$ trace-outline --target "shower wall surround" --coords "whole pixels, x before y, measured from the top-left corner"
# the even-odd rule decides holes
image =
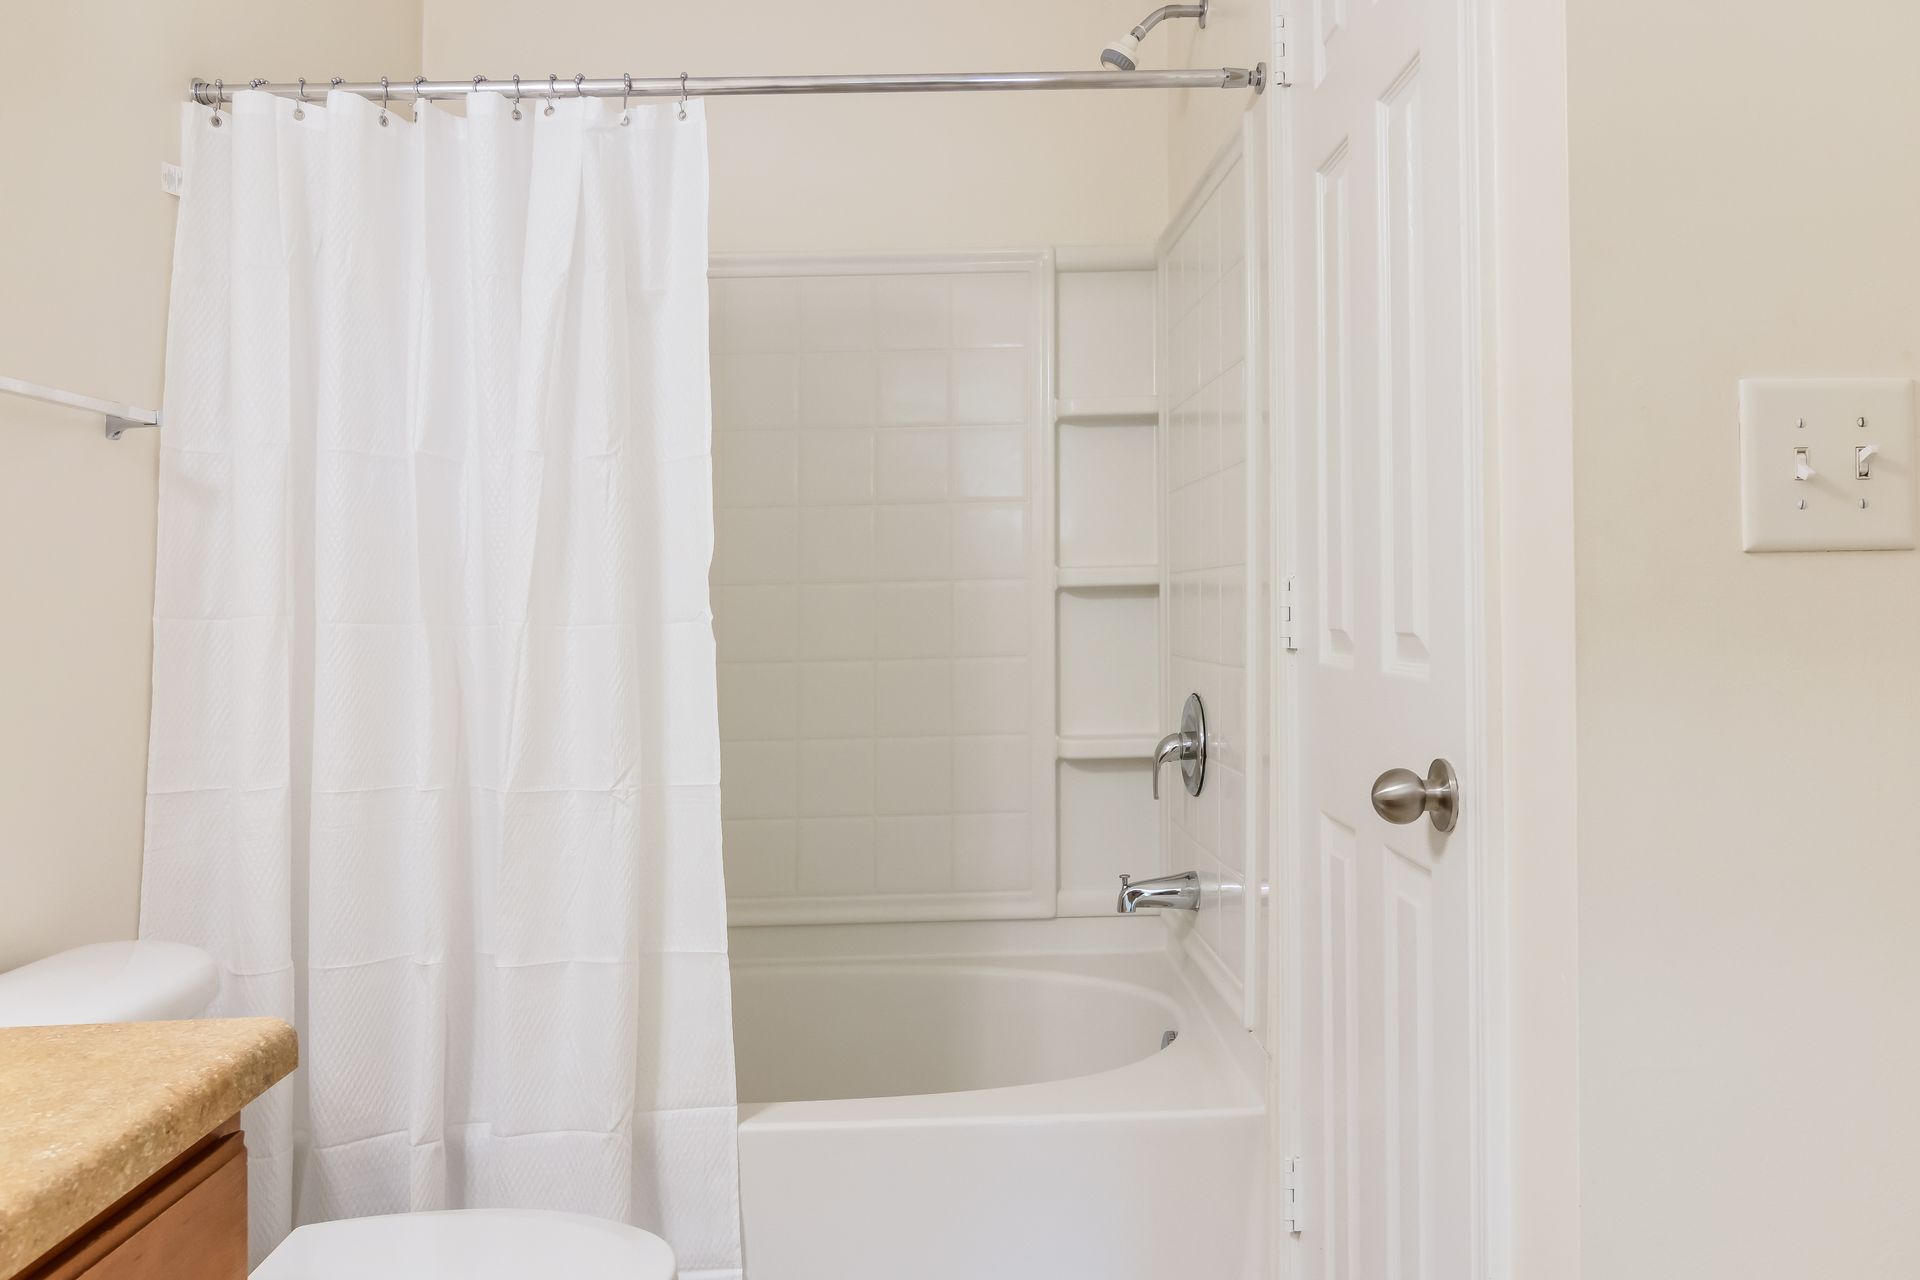
[[[1168,683],[1162,717],[1173,727],[1188,691],[1199,692],[1207,709],[1210,749],[1205,785],[1197,798],[1173,787],[1166,846],[1171,870],[1197,870],[1203,881],[1202,903],[1187,941],[1225,997],[1243,1009],[1249,1027],[1261,1027],[1264,993],[1260,988],[1262,924],[1247,908],[1262,899],[1268,815],[1265,762],[1271,545],[1265,519],[1269,482],[1257,342],[1262,176],[1260,132],[1250,126],[1206,176],[1194,198],[1165,235],[1160,250],[1165,377],[1165,540]]]
[[[1052,621],[1045,532],[1052,517],[1044,436],[1049,284],[1045,254],[889,258],[718,259],[712,278],[716,527],[712,576],[718,650],[726,861],[733,924],[1049,915],[1054,907]]]

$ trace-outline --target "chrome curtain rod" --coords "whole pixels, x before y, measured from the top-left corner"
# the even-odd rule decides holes
[[[476,90],[539,101],[572,97],[623,98],[677,98],[813,94],[1150,89],[1250,89],[1261,94],[1268,85],[1265,62],[1250,68],[1212,68],[1191,70],[940,73],[734,77],[608,78],[558,77],[492,79],[481,77],[459,81],[349,82],[333,80],[290,83],[248,82],[246,87],[278,96],[318,101],[331,89],[389,102],[463,98]],[[228,103],[240,85],[194,79],[188,97],[203,106]]]
[[[119,440],[127,429],[159,426],[160,412],[123,403],[43,385],[0,375],[0,392],[58,406],[78,409],[103,416],[105,420],[105,437],[110,440]]]

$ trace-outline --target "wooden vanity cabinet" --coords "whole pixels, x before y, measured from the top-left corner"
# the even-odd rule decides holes
[[[248,1259],[246,1150],[236,1119],[226,1123],[125,1196],[20,1275],[21,1280],[246,1280]]]

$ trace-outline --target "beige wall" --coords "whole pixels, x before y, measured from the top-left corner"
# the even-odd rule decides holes
[[[0,19],[0,43],[15,51],[0,108],[7,172],[0,207],[0,373],[150,405],[158,403],[174,202],[159,189],[159,165],[178,156],[178,104],[192,75],[288,77],[319,72],[373,74],[418,63],[419,9],[416,0],[331,0],[327,5],[257,0],[244,6],[200,0],[79,0],[60,4],[9,3]],[[97,419],[0,396],[0,964],[0,969],[78,942],[131,936],[136,925],[147,723],[156,461],[154,433],[133,433],[116,445],[102,441]]]
[[[968,5],[901,6],[888,0],[842,0],[825,9],[772,1],[673,8],[578,0],[529,5],[497,0],[355,0],[333,3],[87,0],[63,5],[10,5],[0,27],[6,46],[24,50],[0,109],[9,141],[7,199],[0,203],[0,372],[150,405],[158,402],[174,201],[159,191],[158,165],[177,156],[177,102],[192,75],[361,78],[564,72],[656,74],[1081,68],[1096,65],[1099,48],[1151,8],[1135,0],[990,1]],[[0,968],[84,940],[130,935],[136,923],[148,696],[156,441],[150,432],[108,447],[87,417],[4,398],[0,413],[0,713]],[[713,102],[713,239],[716,251],[953,248],[1152,242],[1168,217],[1169,102],[1157,93],[754,99]],[[79,68],[107,88],[78,91],[61,79]],[[1154,65],[1175,65],[1172,43],[1156,43]],[[1209,158],[1231,125],[1198,144]]]
[[[1920,554],[1744,555],[1739,549],[1735,379],[1750,374],[1920,375],[1920,171],[1914,163],[1920,89],[1909,64],[1920,35],[1920,7],[1854,0],[1812,11],[1788,0],[1569,0],[1578,603],[1581,1018],[1586,1280],[1913,1276],[1920,1273],[1920,1234],[1911,1229],[1920,1123],[1912,1076],[1920,1055],[1920,845],[1913,800],[1920,769]]]
[[[1269,0],[1212,0],[1205,31],[1194,20],[1170,20],[1151,33],[1143,48],[1142,67],[1194,67],[1252,66],[1271,59],[1273,7]],[[1268,105],[1247,92],[1184,91],[1163,95],[1168,131],[1166,178],[1170,211],[1178,212],[1239,126],[1241,115],[1252,105]],[[1127,26],[1158,6],[1150,2],[1135,4],[1136,16],[1127,20]]]
[[[1165,223],[1165,104],[1156,93],[960,94],[731,99],[711,101],[712,244],[716,252],[947,249],[1150,243]],[[1140,0],[979,0],[966,4],[902,4],[895,0],[836,0],[832,5],[750,0],[727,4],[655,5],[596,0],[426,0],[427,69],[434,77],[588,75],[769,74],[1096,68],[1102,44],[1140,19]]]

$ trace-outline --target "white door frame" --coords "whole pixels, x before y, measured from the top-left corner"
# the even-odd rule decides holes
[[[1492,1185],[1484,1274],[1491,1278],[1580,1275],[1576,693],[1571,266],[1565,0],[1465,0],[1478,13],[1480,197],[1484,443],[1485,711],[1493,792],[1489,797],[1489,950],[1488,1088],[1498,1102],[1487,1132],[1502,1177]]]
[[[1474,1276],[1492,1280],[1548,1275],[1573,1280],[1579,1276],[1577,865],[1575,796],[1570,228],[1568,217],[1565,4],[1557,0],[1459,0],[1462,12],[1465,224],[1469,368],[1476,369],[1468,424],[1471,527],[1483,555],[1470,569],[1474,721],[1465,775],[1485,780],[1484,794],[1465,798],[1480,810],[1475,892]],[[1272,683],[1277,749],[1273,785],[1268,963],[1274,1219],[1268,1274],[1290,1277],[1293,1252],[1278,1222],[1288,1198],[1285,1158],[1298,1147],[1299,966],[1290,962],[1289,924],[1298,900],[1300,846],[1291,822],[1300,794],[1291,766],[1302,747],[1294,666],[1276,649]],[[1293,458],[1292,333],[1291,126],[1283,87],[1270,94],[1268,372],[1275,458]],[[1271,469],[1273,563],[1277,581],[1296,561],[1290,538],[1296,476],[1278,464]],[[1289,46],[1305,39],[1315,0],[1277,0],[1272,65],[1290,79]],[[1284,598],[1276,591],[1270,635],[1281,635]]]

